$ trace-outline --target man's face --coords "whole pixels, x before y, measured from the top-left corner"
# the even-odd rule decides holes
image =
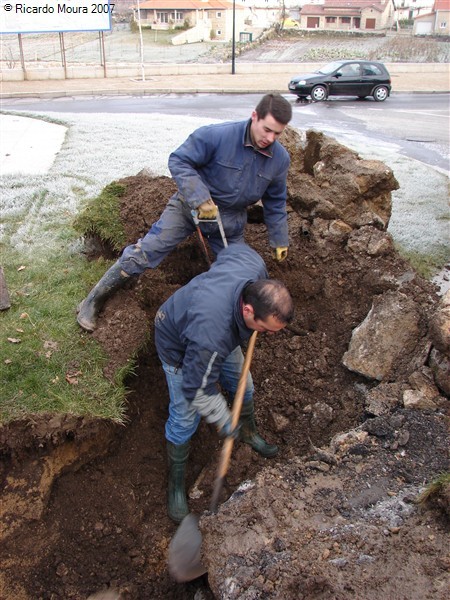
[[[264,119],[258,119],[256,111],[253,111],[251,118],[252,120],[250,131],[253,144],[259,148],[266,148],[271,144],[279,137],[286,127],[286,125],[284,125],[275,120],[269,112]]]
[[[250,329],[263,333],[273,334],[278,332],[286,327],[286,323],[282,323],[272,315],[265,319],[255,319],[254,314],[253,307],[249,304],[243,304],[243,315],[246,326]]]

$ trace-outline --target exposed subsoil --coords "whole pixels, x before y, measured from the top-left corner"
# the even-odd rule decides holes
[[[250,210],[245,240],[265,258],[271,276],[285,281],[297,305],[295,321],[277,336],[259,336],[252,365],[258,427],[266,438],[280,446],[279,456],[273,462],[261,458],[240,442],[235,445],[225,491],[220,515],[206,515],[201,522],[210,574],[185,584],[175,583],[167,571],[167,547],[177,527],[166,515],[167,477],[164,432],[168,401],[165,379],[153,345],[153,315],[164,299],[208,266],[195,236],[183,244],[157,270],[146,273],[112,298],[102,313],[98,330],[93,334],[112,357],[104,375],[109,377],[140,347],[135,375],[129,379],[128,420],[125,426],[57,415],[11,424],[1,430],[2,468],[6,507],[1,555],[0,598],[4,600],[82,600],[101,590],[116,590],[111,597],[136,600],[237,598],[241,599],[430,598],[440,600],[448,596],[448,514],[436,503],[419,508],[413,501],[421,487],[448,468],[448,439],[444,397],[437,411],[406,410],[400,405],[381,418],[367,414],[363,397],[378,384],[346,369],[341,362],[354,329],[367,316],[375,296],[397,287],[423,307],[424,315],[432,313],[437,301],[435,287],[418,276],[402,277],[412,269],[393,249],[376,256],[348,252],[344,237],[323,241],[308,218],[289,206],[291,244],[287,261],[278,265],[273,261],[259,207]],[[149,177],[145,173],[125,179],[126,192],[120,201],[129,244],[140,237],[158,216],[175,187],[172,179]],[[203,422],[194,438],[188,469],[191,511],[200,514],[209,507],[220,443],[214,430]],[[391,381],[401,388],[408,376],[408,365],[399,364]],[[337,443],[335,435],[353,430],[350,441]]]

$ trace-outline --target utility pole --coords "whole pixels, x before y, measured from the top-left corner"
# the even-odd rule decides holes
[[[142,28],[141,24],[140,5],[140,0],[137,0],[138,19],[138,23],[140,42],[140,47],[141,69],[141,75],[142,81],[145,81],[144,55],[143,43]]]

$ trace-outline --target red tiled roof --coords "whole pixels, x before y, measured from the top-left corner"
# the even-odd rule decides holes
[[[435,3],[433,9],[435,11],[450,11],[450,0],[435,0]]]
[[[320,5],[306,4],[301,9],[301,14],[317,15],[332,14],[330,13],[355,16],[360,14],[362,9],[370,7],[379,12],[383,12],[391,0],[388,0],[384,3],[374,0],[325,0],[325,3]],[[450,0],[441,0],[444,1],[450,1]]]

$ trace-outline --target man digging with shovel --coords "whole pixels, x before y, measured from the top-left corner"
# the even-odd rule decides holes
[[[219,390],[218,384],[226,391],[232,400],[237,389],[244,359],[240,344],[249,339],[253,332],[275,333],[283,329],[293,318],[293,301],[285,285],[277,280],[269,279],[264,260],[246,244],[234,244],[221,251],[208,271],[199,275],[174,293],[159,309],[155,318],[155,343],[166,377],[170,396],[169,415],[165,428],[169,466],[168,515],[176,522],[180,522],[189,513],[185,487],[185,474],[191,438],[196,430],[202,416],[209,423],[215,425],[221,437],[236,436],[266,458],[274,457],[278,451],[277,447],[268,443],[258,434],[255,423],[253,397],[254,388],[250,372],[248,373],[239,426],[233,430],[230,411],[225,398]]]
[[[138,276],[146,270],[156,268],[171,251],[197,229],[209,242],[215,255],[224,247],[225,235],[229,245],[244,242],[244,230],[247,219],[247,207],[261,200],[270,243],[277,261],[286,259],[288,248],[288,231],[286,205],[286,179],[290,162],[289,154],[277,140],[292,118],[291,104],[279,94],[267,94],[261,100],[248,120],[216,124],[202,127],[193,132],[183,144],[169,156],[169,170],[179,189],[170,199],[160,218],[145,236],[125,249],[121,257],[104,275],[78,307],[77,321],[84,330],[91,332],[96,328],[97,317],[105,302],[133,276]]]

